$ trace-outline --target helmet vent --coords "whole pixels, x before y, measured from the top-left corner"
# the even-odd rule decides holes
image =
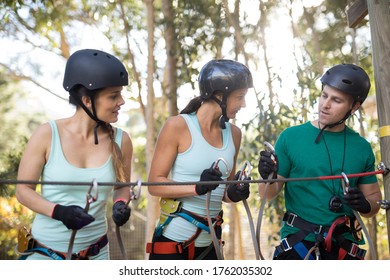
[[[353,83],[349,80],[345,79],[341,80],[343,81],[343,83],[351,85]]]

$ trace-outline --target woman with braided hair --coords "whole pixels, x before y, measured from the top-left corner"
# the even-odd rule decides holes
[[[131,139],[127,133],[118,128],[114,128],[111,124],[117,122],[120,108],[125,102],[121,94],[122,88],[128,84],[128,74],[123,64],[114,56],[102,51],[91,49],[85,49],[74,52],[69,58],[66,65],[63,86],[70,93],[69,102],[77,107],[74,114],[70,117],[48,122],[40,126],[30,138],[19,165],[18,180],[68,181],[103,182],[129,182],[133,149]],[[67,253],[70,237],[73,231],[78,230],[73,244],[72,259],[109,259],[109,250],[107,236],[106,203],[113,189],[113,219],[117,226],[121,226],[126,223],[130,216],[130,208],[125,205],[130,196],[129,187],[99,186],[97,200],[90,204],[89,211],[84,211],[89,186],[59,185],[42,184],[40,194],[36,192],[36,184],[17,184],[16,195],[19,202],[35,212],[36,216],[32,225],[32,235],[35,241],[27,250],[32,253],[26,259],[63,259],[68,258]]]

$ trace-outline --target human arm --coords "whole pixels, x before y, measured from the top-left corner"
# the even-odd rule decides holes
[[[224,197],[224,202],[237,202],[241,200],[249,197],[250,191],[250,186],[247,182],[246,184],[231,184],[227,185]],[[240,150],[242,135],[242,131],[235,125],[231,123],[231,128],[233,140],[235,147],[235,153],[234,158],[233,167],[229,176],[226,180],[238,180],[238,175],[235,168],[237,162],[238,154]],[[249,179],[251,178],[246,178]]]
[[[148,182],[167,183],[167,185],[157,186],[148,186],[149,193],[154,196],[176,198],[191,196],[197,195],[196,190],[196,185],[168,185],[173,180],[167,179],[178,154],[188,149],[191,143],[191,136],[185,121],[182,117],[179,116],[169,117],[159,134],[156,144],[154,153],[148,178]]]
[[[23,183],[16,186],[16,196],[19,202],[36,213],[44,215],[60,221],[69,229],[79,229],[94,221],[94,218],[90,215],[84,212],[84,209],[76,205],[63,206],[49,201],[36,192],[36,184],[29,184]],[[49,124],[44,124],[36,130],[28,142],[20,162],[18,171],[17,180],[22,181],[38,181],[41,176],[44,166],[48,159],[51,147],[51,142],[52,132]]]
[[[117,226],[121,226],[129,220],[131,212],[131,208],[127,205],[126,205],[130,198],[130,186],[120,187],[116,186],[114,187],[113,198],[114,203],[112,210],[112,217],[114,221]],[[132,142],[129,136],[126,132],[123,132],[122,139],[122,149],[121,149],[124,167],[125,177],[126,182],[129,182],[131,177],[131,167],[133,151],[133,147]]]
[[[49,123],[42,125],[33,133],[26,146],[19,164],[17,178],[18,181],[37,181],[40,179],[43,168],[48,158],[51,144],[51,129]],[[34,212],[51,217],[56,204],[44,199],[41,195],[36,192],[36,184],[27,184],[23,183],[16,185],[16,197],[19,202]]]

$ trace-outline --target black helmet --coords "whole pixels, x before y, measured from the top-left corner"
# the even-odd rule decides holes
[[[82,85],[90,90],[116,86],[124,86],[128,85],[128,74],[123,64],[114,56],[102,51],[93,49],[84,49],[74,52],[69,58],[66,64],[63,85],[64,89],[68,91],[76,85]]]
[[[212,60],[203,66],[200,72],[198,81],[201,95],[203,99],[207,99],[211,97],[215,91],[221,91],[224,95],[229,93],[235,90],[243,88],[249,88],[253,87],[252,75],[248,68],[244,65],[236,61],[225,59],[221,59],[217,60]]]
[[[84,49],[74,52],[69,58],[66,64],[63,85],[64,89],[69,92],[74,99],[93,120],[97,123],[94,129],[95,144],[98,144],[98,136],[97,131],[98,127],[107,124],[100,120],[96,114],[95,103],[93,94],[90,95],[92,106],[92,112],[82,103],[80,96],[74,93],[77,92],[75,86],[80,85],[93,92],[93,91],[109,87],[124,86],[128,85],[128,74],[123,64],[116,57],[105,52],[93,49]]]
[[[356,102],[363,103],[367,96],[370,88],[370,80],[366,72],[360,67],[356,65],[352,64],[339,64],[329,69],[321,78],[322,84],[328,85],[345,93],[352,96]]]
[[[234,90],[253,87],[253,82],[251,73],[246,66],[236,61],[225,59],[219,59],[217,60],[212,60],[203,66],[200,72],[198,82],[202,99],[206,100],[211,98],[219,104],[222,110],[222,115],[220,119],[220,125],[223,129],[226,127],[225,122],[229,121],[226,114],[226,104],[228,95]],[[223,92],[222,101],[215,97],[214,94],[216,91]]]

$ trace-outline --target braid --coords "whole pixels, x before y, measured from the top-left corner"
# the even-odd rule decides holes
[[[121,150],[119,146],[115,141],[115,133],[114,129],[111,124],[107,123],[106,122],[104,126],[105,130],[109,133],[109,135],[111,142],[112,159],[114,171],[115,171],[116,177],[117,182],[125,182],[127,181],[123,159],[122,151]]]

